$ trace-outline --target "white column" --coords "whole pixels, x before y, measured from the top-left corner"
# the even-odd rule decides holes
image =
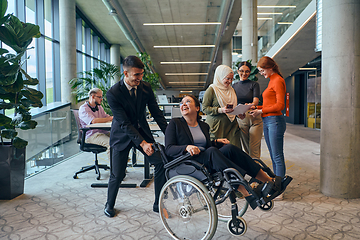
[[[257,63],[258,41],[257,22],[257,0],[242,0],[242,57],[243,61],[248,61],[246,60],[252,59],[252,64]]]
[[[112,44],[110,48],[110,63],[120,68],[120,45],[118,44]],[[115,77],[114,80],[114,82],[112,82],[112,85],[119,81],[120,79],[119,77]]]
[[[322,193],[328,196],[344,198],[360,198],[360,183],[359,179],[360,171],[360,70],[360,1],[348,0],[327,0],[322,2],[323,7],[322,34],[322,70],[321,93],[321,143],[320,172],[320,189]]]
[[[60,22],[59,20],[60,36],[60,63],[61,85],[61,100],[64,102],[70,102],[73,100],[71,94],[71,88],[69,84],[69,80],[76,77],[76,20],[76,16],[75,1],[71,0],[59,0],[59,14]]]
[[[226,65],[232,68],[232,38],[229,43],[223,44],[222,49],[222,64],[225,65]]]

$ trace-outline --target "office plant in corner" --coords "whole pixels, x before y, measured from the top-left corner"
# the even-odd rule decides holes
[[[23,23],[18,18],[11,14],[5,15],[7,7],[7,0],[0,0],[0,41],[5,44],[14,51],[9,52],[6,48],[0,48],[0,148],[0,199],[11,199],[23,193],[25,172],[25,148],[29,142],[18,137],[17,129],[27,130],[36,128],[37,122],[31,119],[30,107],[42,107],[42,102],[43,94],[33,88],[39,83],[37,79],[30,77],[22,67],[24,60],[24,56],[28,48],[34,37],[39,39],[40,35],[39,26],[29,23]],[[7,112],[11,112],[11,116],[6,115]]]
[[[73,78],[69,82],[72,89],[72,93],[74,94],[76,103],[83,100],[88,98],[88,92],[93,88],[98,88],[102,90],[104,98],[101,105],[106,113],[112,115],[111,110],[109,106],[107,101],[106,96],[107,91],[111,88],[112,84],[111,84],[116,76],[122,77],[121,76],[120,68],[112,64],[109,64],[104,62],[100,62],[100,66],[89,71],[79,72],[78,75],[82,77]]]

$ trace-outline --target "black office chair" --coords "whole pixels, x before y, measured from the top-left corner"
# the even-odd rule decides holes
[[[108,149],[107,148],[103,146],[95,144],[87,143],[85,141],[86,132],[92,129],[88,128],[81,128],[78,110],[72,110],[76,121],[78,132],[78,136],[77,143],[80,144],[80,150],[84,151],[85,152],[93,152],[95,155],[95,161],[94,165],[89,166],[85,166],[75,173],[73,177],[75,179],[77,179],[77,174],[85,172],[90,170],[95,169],[96,174],[98,174],[97,180],[100,180],[100,169],[108,170],[110,167],[106,165],[100,164],[98,164],[97,154],[104,152]]]

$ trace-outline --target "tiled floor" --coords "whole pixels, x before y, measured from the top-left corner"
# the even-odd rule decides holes
[[[152,211],[153,195],[153,182],[147,188],[120,188],[116,206],[119,211],[116,217],[108,218],[103,213],[103,209],[106,198],[106,188],[91,188],[91,183],[97,182],[95,173],[91,172],[81,174],[78,179],[72,179],[73,173],[81,166],[92,163],[92,154],[86,153],[81,153],[58,165],[25,181],[25,194],[10,201],[0,201],[0,239],[171,239],[170,235],[166,232],[158,215]],[[247,232],[241,237],[234,237],[227,230],[225,222],[219,222],[214,239],[347,239],[360,239],[360,199],[338,199],[325,196],[319,191],[319,174],[320,146],[317,140],[310,140],[292,134],[299,130],[296,126],[289,125],[285,137],[285,155],[288,174],[294,178],[285,193],[284,200],[276,202],[271,212],[264,212],[259,209],[247,211],[243,217],[247,223]],[[125,183],[133,183],[140,184],[143,175],[142,168],[129,168]],[[262,148],[262,159],[270,166],[270,160],[266,146],[263,141]],[[106,183],[109,176],[108,171],[102,171],[102,178],[100,182]],[[106,155],[100,155],[100,162],[106,162]],[[315,136],[318,140],[319,132],[311,132]]]

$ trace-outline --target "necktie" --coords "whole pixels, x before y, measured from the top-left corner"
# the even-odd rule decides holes
[[[135,102],[136,100],[136,94],[135,93],[136,89],[134,88],[132,88],[130,92],[130,95]]]

